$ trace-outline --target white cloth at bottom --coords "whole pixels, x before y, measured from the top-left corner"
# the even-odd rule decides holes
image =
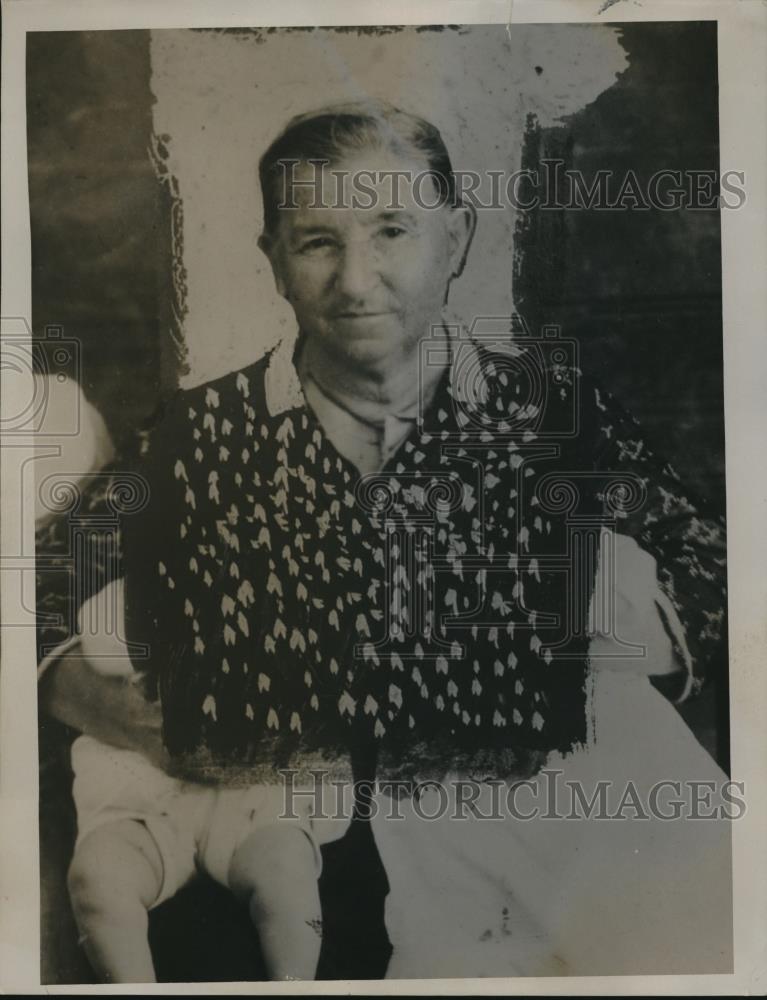
[[[590,682],[594,738],[587,747],[568,756],[551,756],[546,770],[562,772],[556,782],[577,782],[589,799],[598,791],[598,782],[611,782],[605,815],[615,814],[630,780],[648,819],[635,818],[632,808],[623,808],[624,819],[519,819],[502,810],[503,819],[450,818],[450,811],[431,821],[419,817],[441,813],[438,791],[426,791],[416,812],[410,800],[400,803],[401,820],[386,818],[391,805],[379,796],[373,829],[390,885],[385,921],[394,948],[388,978],[704,973],[726,972],[732,963],[730,819],[663,819],[651,814],[651,790],[659,781],[682,781],[682,796],[671,786],[662,786],[656,813],[673,814],[672,799],[690,800],[692,793],[685,782],[715,782],[717,792],[696,809],[703,815],[722,802],[718,791],[726,777],[697,742],[672,706],[642,676],[609,670],[593,675]],[[530,813],[537,802],[545,813],[551,774],[538,776],[515,797],[519,813]],[[570,794],[560,794],[559,809],[570,812]]]

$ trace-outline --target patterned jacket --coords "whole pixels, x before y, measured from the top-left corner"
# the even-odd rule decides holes
[[[451,363],[413,431],[379,474],[364,477],[334,449],[303,397],[290,341],[243,370],[175,395],[139,469],[149,489],[147,506],[123,520],[129,641],[144,645],[163,705],[166,742],[172,753],[210,765],[229,762],[270,769],[318,754],[343,760],[356,748],[376,748],[381,772],[398,772],[408,762],[421,771],[465,768],[509,775],[552,749],[565,750],[586,739],[585,675],[589,637],[587,617],[601,529],[630,533],[655,558],[675,653],[684,671],[683,698],[697,690],[723,636],[725,591],[724,526],[686,493],[673,469],[650,452],[635,421],[550,344],[491,350],[462,334],[451,342]]]

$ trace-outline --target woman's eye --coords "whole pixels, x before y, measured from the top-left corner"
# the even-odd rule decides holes
[[[317,237],[302,243],[299,249],[301,253],[308,253],[326,248],[332,246],[332,240],[326,237]]]

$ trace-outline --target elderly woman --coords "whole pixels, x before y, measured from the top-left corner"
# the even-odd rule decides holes
[[[157,427],[140,469],[150,489],[145,509],[124,519],[127,639],[147,654],[133,659],[160,699],[163,743],[184,781],[238,785],[280,781],[279,769],[321,767],[348,781],[364,766],[379,779],[440,779],[439,796],[479,775],[487,785],[539,791],[555,765],[588,791],[595,779],[630,780],[646,791],[659,779],[720,777],[647,679],[656,674],[675,698],[696,692],[722,636],[724,531],[682,488],[674,471],[651,453],[634,421],[569,359],[562,344],[494,330],[492,340],[457,326],[446,311],[450,284],[461,273],[477,220],[457,196],[448,152],[433,125],[385,104],[362,104],[325,109],[293,120],[260,160],[265,226],[259,243],[297,320],[297,336],[245,369],[175,396]],[[408,976],[680,971],[727,952],[727,930],[705,913],[726,887],[726,836],[720,823],[676,825],[673,837],[651,816],[646,824],[543,823],[505,814],[503,823],[479,822],[478,814],[426,823],[422,795],[406,799],[400,820],[386,821],[381,807],[370,818],[392,888],[386,922],[396,950],[389,975]],[[99,706],[85,719],[74,670],[57,668],[48,682],[48,708],[78,728],[109,727]],[[716,857],[706,891],[690,888],[689,858]],[[606,620],[590,602],[595,586],[615,607]],[[130,694],[127,720],[157,719]],[[660,840],[673,859],[656,865]],[[142,745],[158,759],[155,736]],[[663,901],[666,920],[649,920]]]

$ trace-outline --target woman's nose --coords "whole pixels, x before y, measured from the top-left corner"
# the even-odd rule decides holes
[[[350,298],[360,299],[376,285],[379,279],[379,262],[376,255],[366,241],[360,240],[347,245],[338,262],[336,273],[336,280],[337,290]]]

